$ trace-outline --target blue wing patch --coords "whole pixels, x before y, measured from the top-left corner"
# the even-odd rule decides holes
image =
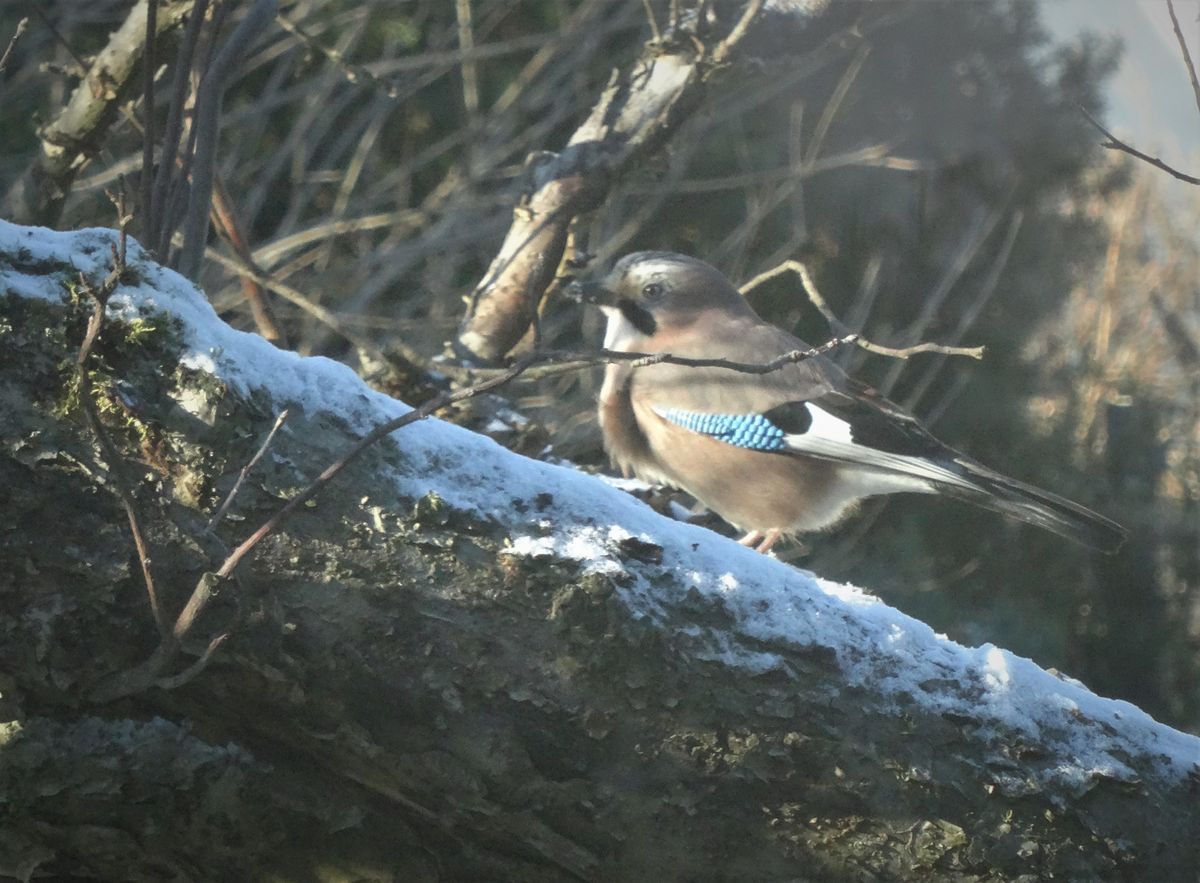
[[[693,412],[672,408],[655,411],[665,419],[688,430],[702,434],[732,445],[756,451],[769,452],[785,451],[788,447],[784,439],[785,432],[762,414],[722,414]]]

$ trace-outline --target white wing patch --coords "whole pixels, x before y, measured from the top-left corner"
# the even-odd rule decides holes
[[[936,492],[935,484],[948,484],[973,489],[977,486],[950,469],[926,458],[884,451],[854,442],[851,424],[825,411],[810,401],[805,404],[813,421],[805,432],[785,435],[784,441],[790,450],[859,468],[861,482],[874,488],[864,492],[871,494],[905,491],[914,492]]]
[[[812,423],[803,435],[817,437],[828,440],[853,445],[851,424],[830,414],[811,402],[807,402],[804,404],[812,418]]]

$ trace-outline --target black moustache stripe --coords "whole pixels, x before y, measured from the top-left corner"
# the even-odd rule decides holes
[[[652,314],[641,306],[631,300],[622,298],[618,303],[618,307],[624,317],[644,336],[651,336],[657,331],[657,324]]]

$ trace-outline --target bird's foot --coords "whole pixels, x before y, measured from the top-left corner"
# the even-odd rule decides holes
[[[757,552],[766,554],[778,540],[783,536],[783,529],[774,529],[767,532],[760,543],[755,547]]]
[[[764,533],[757,531],[751,531],[737,541],[741,545],[749,547],[755,547],[764,539]]]

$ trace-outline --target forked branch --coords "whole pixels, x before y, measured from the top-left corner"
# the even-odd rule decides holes
[[[1196,177],[1174,168],[1161,159],[1142,152],[1116,137],[1085,109],[1080,107],[1081,112],[1106,139],[1101,144],[1104,148],[1124,152],[1165,172],[1186,183],[1200,186],[1200,177]]]
[[[963,347],[924,342],[901,348],[895,348],[873,342],[857,334],[849,334],[849,330],[836,316],[818,289],[806,265],[796,260],[787,260],[773,268],[758,274],[741,286],[739,291],[745,296],[765,283],[786,273],[794,273],[800,280],[807,298],[827,322],[832,332],[845,342],[851,340],[859,347],[869,352],[893,358],[906,359],[919,353],[936,353],[955,356],[964,356],[979,360],[983,358],[985,350],[983,346]]]

